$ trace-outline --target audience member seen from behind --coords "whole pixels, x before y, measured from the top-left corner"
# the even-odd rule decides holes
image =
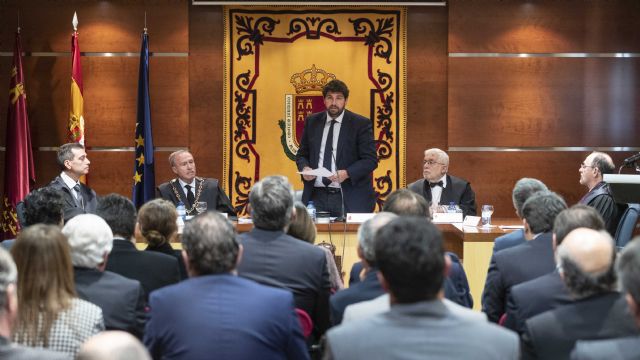
[[[112,247],[113,234],[107,223],[97,215],[89,214],[83,214],[75,217],[66,223],[62,231],[67,238],[71,251],[77,296],[99,306],[103,313],[106,330],[121,330],[129,332],[138,337],[142,337],[146,320],[144,291],[139,281],[127,278],[118,274],[105,270],[107,259]]]
[[[140,341],[130,334],[122,331],[106,331],[92,337],[84,343],[81,347],[76,360],[151,360],[150,355]]]
[[[572,355],[572,360],[607,360],[611,359],[626,360],[637,359],[640,352],[640,335],[629,336],[603,340],[592,340],[578,341]],[[625,298],[636,324],[640,328],[640,237],[636,237],[624,249],[619,257],[617,265],[617,273],[619,278],[619,282],[625,294]]]
[[[139,209],[135,231],[135,235],[137,239],[145,241],[148,245],[145,251],[150,251],[157,252],[173,256],[177,258],[179,263],[181,279],[186,279],[187,275],[185,265],[179,251],[174,250],[170,243],[175,240],[178,231],[177,222],[177,212],[175,207],[171,202],[161,199],[155,199],[146,203]]]
[[[66,354],[53,351],[30,348],[10,342],[17,321],[18,313],[18,299],[16,286],[17,278],[17,272],[15,264],[8,252],[0,247],[0,359],[38,360],[43,359],[52,360],[67,359],[70,357]]]
[[[58,226],[38,224],[29,227],[22,231],[12,249],[12,253],[19,273],[17,288],[18,289],[19,313],[14,339],[18,343],[32,347],[46,348],[67,354],[72,357],[77,353],[82,343],[105,328],[101,308],[91,303],[77,298],[75,289],[70,251],[66,239]]]
[[[391,307],[388,312],[338,326],[328,331],[325,359],[349,360],[354,359],[397,359],[401,358],[458,359],[518,359],[518,339],[516,335],[493,324],[473,320],[453,314],[442,302],[442,287],[447,268],[442,235],[435,225],[423,218],[411,217],[399,217],[381,228],[377,233],[374,240],[375,255],[379,269],[379,279],[382,285],[389,293]]]
[[[186,224],[182,238],[183,254],[190,279],[155,291],[150,298],[150,319],[147,325],[144,342],[154,358],[171,359],[308,359],[309,355],[294,308],[294,298],[290,291],[266,286],[238,276],[235,269],[242,258],[243,248],[237,243],[235,230],[230,222],[217,213],[210,212],[198,216]]]
[[[300,202],[296,202],[294,205],[294,217],[288,229],[287,234],[301,240],[302,240],[314,245],[317,234],[317,230],[315,225],[308,213],[304,204]],[[344,288],[343,282],[335,261],[333,254],[329,248],[321,244],[319,247],[325,251],[332,289],[333,293]]]

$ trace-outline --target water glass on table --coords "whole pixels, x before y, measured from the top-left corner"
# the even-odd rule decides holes
[[[202,213],[206,212],[208,207],[207,202],[200,201],[195,203],[195,207],[198,214],[202,214]]]
[[[481,218],[482,226],[485,227],[491,227],[491,215],[493,214],[494,210],[494,209],[493,205],[482,205],[481,212]]]

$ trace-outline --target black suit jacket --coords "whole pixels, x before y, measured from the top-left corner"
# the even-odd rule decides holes
[[[525,321],[534,316],[566,304],[572,303],[573,300],[557,270],[537,278],[524,282],[513,287],[507,299],[506,312],[507,316],[505,321],[504,326],[522,334],[525,329]]]
[[[337,325],[341,323],[345,309],[349,305],[360,302],[373,299],[385,293],[385,292],[377,278],[378,269],[370,269],[363,280],[356,283],[345,289],[339,291],[330,297],[331,319],[333,324]]]
[[[151,291],[176,283],[180,281],[180,273],[177,259],[173,256],[155,252],[139,251],[131,241],[122,239],[114,239],[112,251],[109,255],[107,263],[106,270],[119,274],[130,279],[139,280],[145,291],[145,300],[147,300]]]
[[[570,354],[577,340],[603,339],[627,336],[638,334],[638,329],[634,322],[624,297],[617,292],[611,292],[593,296],[546,312],[529,319],[526,323],[526,331],[522,338],[522,359],[569,359]]]
[[[469,182],[461,178],[446,174],[447,186],[443,189],[439,204],[440,205],[448,205],[452,202],[459,206],[463,211],[464,216],[470,215],[475,216],[477,213],[476,209],[475,194],[471,187]],[[430,187],[425,179],[420,179],[408,185],[408,189],[422,196],[431,203],[432,199]]]
[[[226,213],[232,216],[236,214],[227,195],[221,188],[217,179],[209,178],[196,178],[196,189],[193,190],[195,195],[202,181],[204,181],[202,192],[200,196],[199,201],[207,202],[208,206],[207,210],[215,210],[219,212]],[[172,185],[176,188],[182,202],[187,206],[186,195],[183,188],[180,185],[178,179],[172,179],[171,181],[163,183],[156,188],[156,197],[170,201],[175,205],[177,205],[179,201],[173,190]]]
[[[81,194],[84,205],[84,209],[78,206],[74,195],[64,182],[64,181],[59,175],[47,186],[60,190],[63,194],[65,205],[63,210],[64,214],[64,221],[66,222],[73,217],[80,214],[89,213],[95,213],[97,207],[98,199],[96,193],[90,188],[80,182]]]
[[[543,233],[533,240],[528,241],[523,244],[497,252],[492,258],[489,268],[482,297],[482,308],[490,321],[497,323],[506,310],[506,301],[511,288],[516,285],[554,271],[555,265],[551,233]]]
[[[281,231],[271,231],[254,228],[251,232],[240,234],[238,238],[244,249],[242,259],[237,269],[240,276],[255,275],[273,280],[293,292],[295,301],[296,307],[307,312],[314,322],[314,339],[319,339],[329,326],[329,296],[331,287],[325,254],[322,249],[288,235]]]
[[[74,272],[76,291],[79,298],[90,302],[100,307],[103,313],[106,330],[122,330],[130,333],[137,337],[142,338],[146,319],[144,291],[139,281],[130,279],[109,271],[102,272],[96,269],[74,267]]]
[[[372,180],[372,172],[377,168],[378,162],[373,135],[372,122],[368,119],[345,109],[340,129],[336,157],[336,170],[347,170],[350,177],[341,184],[343,191],[346,212],[372,212],[375,205],[375,196]],[[327,116],[325,111],[311,115],[306,119],[299,149],[296,155],[296,163],[299,171],[306,167],[317,168],[321,149],[322,136]],[[306,182],[303,178],[304,186],[302,201],[306,204],[311,198],[315,180]]]

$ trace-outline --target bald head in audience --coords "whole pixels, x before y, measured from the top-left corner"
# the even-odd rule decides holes
[[[577,300],[613,290],[616,282],[616,275],[614,269],[614,263],[616,254],[612,237],[605,231],[600,231],[584,228],[579,228],[570,232],[558,247],[557,252],[558,263],[560,267],[560,273],[568,289]]]
[[[417,216],[430,218],[429,202],[423,197],[407,189],[399,189],[392,192],[387,198],[383,207],[382,211],[393,213],[402,216]]]
[[[92,337],[83,344],[77,356],[76,360],[151,360],[150,355],[140,341],[130,334],[122,331],[106,331]]]

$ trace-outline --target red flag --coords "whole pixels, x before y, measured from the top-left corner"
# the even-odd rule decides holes
[[[27,112],[26,96],[22,63],[22,52],[19,29],[16,36],[9,90],[9,105],[7,117],[5,164],[5,177],[3,203],[3,210],[1,222],[2,226],[2,240],[15,238],[19,229],[19,224],[17,220],[16,204],[28,194],[35,183],[35,174]]]

